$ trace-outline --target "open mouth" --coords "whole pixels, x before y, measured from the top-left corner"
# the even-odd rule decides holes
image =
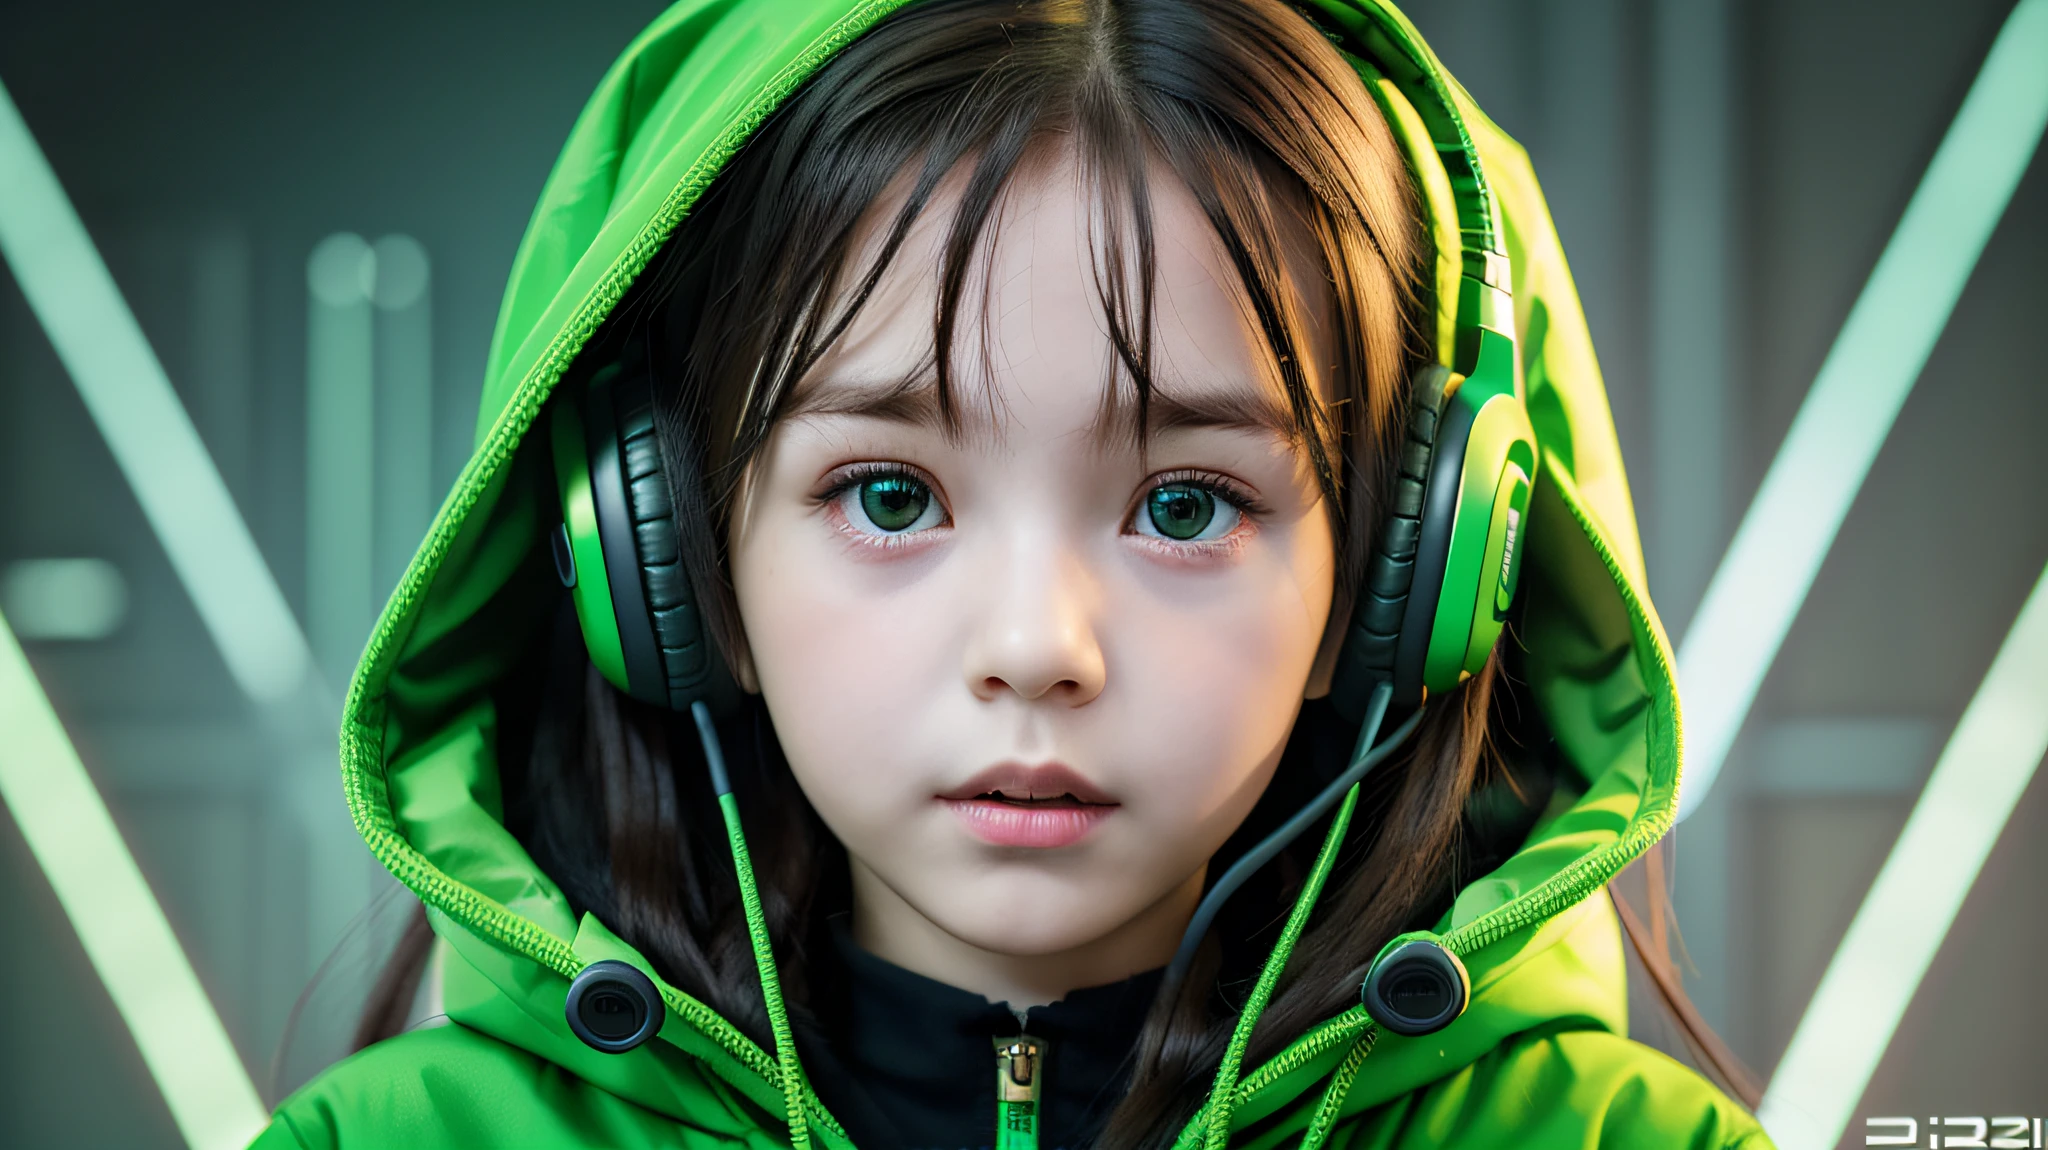
[[[944,800],[974,836],[992,845],[1006,847],[1050,849],[1072,845],[1087,836],[1094,828],[1120,808],[1115,804],[1086,803],[1068,795],[1045,798],[1015,799],[996,793],[965,799]]]
[[[994,846],[1049,849],[1071,845],[1086,837],[1093,829],[1121,807],[1113,797],[1071,769],[1057,763],[1034,767],[1006,764],[982,772],[966,784],[936,797],[954,811],[970,834]]]
[[[972,797],[969,801],[980,802],[996,802],[1024,808],[1100,806],[1114,806],[1114,803],[1088,802],[1067,791],[1056,795],[1018,795],[999,790],[993,790]]]

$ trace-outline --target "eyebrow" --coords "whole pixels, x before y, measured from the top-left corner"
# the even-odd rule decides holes
[[[1219,428],[1233,430],[1267,431],[1290,439],[1299,434],[1294,415],[1263,387],[1250,395],[1240,388],[1203,388],[1169,391],[1154,387],[1148,405],[1149,432],[1155,435],[1165,431],[1198,428]]]
[[[868,418],[957,435],[961,430],[950,426],[943,409],[936,378],[927,371],[878,381],[825,380],[801,389],[784,418],[819,415]],[[1170,391],[1154,386],[1147,403],[1148,438],[1170,431],[1208,428],[1267,432],[1291,440],[1298,435],[1296,419],[1279,398],[1262,389],[1251,395],[1240,388],[1215,386],[1179,388]],[[1127,433],[1134,405],[1126,395],[1095,428],[1098,440]]]
[[[921,372],[891,379],[860,381],[824,380],[801,387],[784,418],[818,415],[854,416],[944,431],[946,424],[936,378],[928,373]]]

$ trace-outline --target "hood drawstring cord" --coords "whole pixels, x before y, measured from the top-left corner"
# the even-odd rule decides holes
[[[1204,1150],[1224,1150],[1227,1143],[1243,1059],[1254,1026],[1269,1001],[1288,958],[1304,927],[1334,862],[1357,801],[1360,785],[1354,782],[1339,807],[1313,867],[1250,996],[1243,1007],[1218,1072],[1206,1110],[1208,1114]]]
[[[1381,683],[1371,697],[1349,767],[1278,828],[1240,856],[1209,888],[1191,918],[1162,982],[1166,988],[1176,987],[1188,972],[1201,943],[1225,902],[1248,880],[1325,814],[1378,764],[1397,750],[1416,730],[1426,710],[1420,707],[1384,740],[1377,740],[1391,697],[1391,684]]]
[[[1369,1023],[1353,1042],[1344,1059],[1334,1072],[1297,1150],[1320,1150],[1328,1138],[1342,1112],[1342,1107],[1362,1065],[1373,1049],[1378,1035],[1377,1026]]]
[[[1418,709],[1384,743],[1375,743],[1391,697],[1391,685],[1383,683],[1374,691],[1353,755],[1352,766],[1316,799],[1229,870],[1217,886],[1199,909],[1168,975],[1169,984],[1177,980],[1224,897],[1325,810],[1337,787],[1348,784],[1312,869],[1251,994],[1242,1009],[1218,1071],[1206,1109],[1205,1150],[1226,1150],[1243,1060],[1252,1033],[1311,914],[1341,846],[1358,799],[1364,774],[1401,744],[1417,727],[1423,712]],[[1299,1150],[1316,1150],[1328,1131],[1360,1065],[1370,1051],[1375,1030],[1368,1030],[1337,1070],[1306,1136],[1313,1139]]]
[[[1411,733],[1421,713],[1411,717],[1386,745],[1373,746],[1388,693],[1382,688],[1376,694],[1354,755],[1353,777],[1335,814],[1312,869],[1240,1015],[1218,1071],[1208,1104],[1204,1150],[1226,1150],[1244,1056],[1254,1027],[1266,1007],[1334,865],[1359,796],[1363,771]],[[806,1085],[783,1000],[764,915],[717,731],[705,703],[692,703],[691,713],[700,734],[708,770],[726,828],[775,1049],[792,1150],[809,1150],[810,1142],[805,1107]],[[1364,1031],[1333,1075],[1300,1150],[1319,1150],[1365,1057],[1371,1052],[1376,1028]]]
[[[693,703],[690,711],[699,731],[712,784],[722,814],[740,888],[745,917],[772,1034],[786,1110],[787,1124],[792,1150],[809,1150],[810,1141],[805,1109],[806,1081],[799,1061],[780,988],[764,914],[722,752],[722,748],[708,708],[702,701]]]

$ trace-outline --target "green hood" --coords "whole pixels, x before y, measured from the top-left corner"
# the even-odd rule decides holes
[[[571,977],[592,961],[617,957],[653,973],[648,963],[593,918],[572,915],[568,901],[501,823],[492,685],[530,645],[556,594],[545,534],[557,517],[550,467],[534,422],[558,379],[734,151],[808,74],[903,0],[681,0],[625,49],[583,112],[552,173],[515,261],[487,366],[476,450],[385,610],[351,685],[340,738],[347,803],[370,850],[424,902],[445,948],[444,1006],[459,1026],[396,1039],[412,1056],[367,1051],[289,1101],[270,1137],[331,1145],[390,1101],[366,1064],[432,1095],[439,1121],[492,1123],[492,1105],[581,1131],[591,1144],[634,1144],[641,1120],[771,1146],[785,1139],[777,1062],[703,1005],[658,981],[671,1011],[659,1038],[624,1056],[596,1053],[569,1034],[562,1010]],[[1646,596],[1634,515],[1605,394],[1581,308],[1526,154],[1457,92],[1504,209],[1526,397],[1541,449],[1541,477],[1527,537],[1523,639],[1532,691],[1579,779],[1511,860],[1463,889],[1440,931],[1470,969],[1473,1001],[1465,1016],[1434,1036],[1358,1042],[1369,1024],[1360,1007],[1325,1021],[1264,1066],[1247,1068],[1232,1123],[1247,1145],[1269,1145],[1298,1135],[1339,1062],[1358,1072],[1335,1117],[1373,1112],[1459,1075],[1496,1093],[1545,1089],[1537,1079],[1513,1084],[1498,1052],[1583,1032],[1620,1045],[1626,1032],[1623,950],[1611,907],[1593,894],[1671,825],[1680,764],[1679,708],[1667,639]],[[500,1099],[474,1082],[468,1118],[452,1114],[448,1081],[482,1035],[516,1073]],[[1679,1103],[1679,1145],[1711,1126],[1715,1146],[1748,1137],[1738,1115],[1702,1085]],[[1567,1109],[1619,1107],[1624,1083],[1656,1054],[1631,1046],[1615,1072],[1588,1087],[1584,1072],[1557,1090]],[[1360,27],[1364,0],[1315,0],[1330,29]],[[565,1117],[595,1090],[639,1117]],[[812,1096],[812,1136],[829,1148],[849,1143]],[[1182,1144],[1202,1136],[1199,1116]]]

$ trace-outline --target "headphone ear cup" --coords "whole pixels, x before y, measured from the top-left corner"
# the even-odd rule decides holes
[[[1337,662],[1330,695],[1331,705],[1350,722],[1362,722],[1373,688],[1381,682],[1395,681],[1394,705],[1405,708],[1419,704],[1422,695],[1419,665],[1412,675],[1401,675],[1411,597],[1423,543],[1428,490],[1450,371],[1437,363],[1420,368],[1411,387],[1408,417],[1385,519],[1381,524],[1352,605],[1351,616]]]
[[[629,518],[647,628],[665,705],[682,712],[701,699],[721,711],[737,697],[736,687],[707,631],[681,541],[672,488],[654,418],[651,382],[645,374],[623,376],[615,387],[614,400],[625,509]]]
[[[555,560],[571,590],[591,660],[612,684],[643,702],[684,711],[700,700],[721,713],[735,705],[741,694],[706,630],[675,512],[675,500],[655,423],[651,381],[640,356],[598,370],[580,395],[563,397],[554,422],[555,458],[565,517]]]

